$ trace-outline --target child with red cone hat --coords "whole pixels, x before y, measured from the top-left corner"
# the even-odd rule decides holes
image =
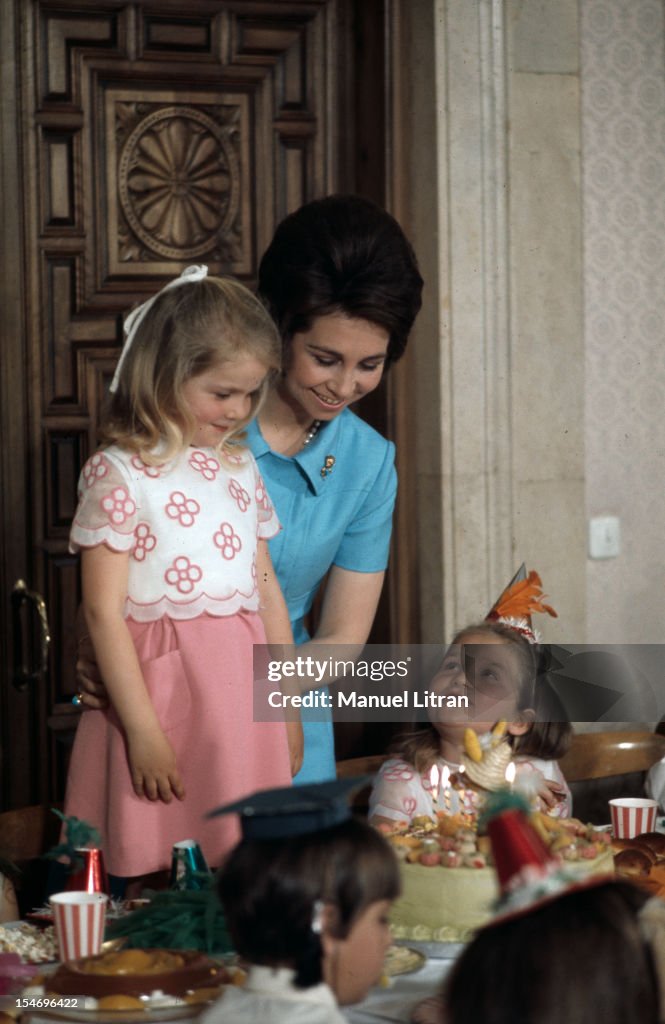
[[[544,846],[512,794],[499,794],[487,807],[484,823],[490,837],[501,890],[495,920],[479,931],[452,968],[440,997],[427,1000],[412,1014],[415,1024],[580,1024],[596,1021],[606,1024],[661,1024],[665,1019],[665,903],[629,883],[615,880],[611,875],[572,880]]]
[[[480,829],[487,832],[490,838],[494,863],[498,878],[500,895],[495,908],[497,915],[494,922],[529,910],[566,892],[604,883],[614,876],[594,875],[582,879],[570,872],[565,863],[552,854],[529,821],[530,808],[521,796],[507,790],[503,790],[489,796],[479,823]]]

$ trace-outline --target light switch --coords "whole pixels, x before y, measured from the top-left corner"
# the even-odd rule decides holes
[[[589,556],[593,559],[605,559],[617,557],[620,553],[621,546],[620,529],[620,519],[615,516],[600,516],[589,519]]]

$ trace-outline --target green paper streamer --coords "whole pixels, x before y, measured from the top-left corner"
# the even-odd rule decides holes
[[[84,865],[84,861],[77,849],[88,847],[93,848],[98,847],[100,842],[100,834],[98,830],[85,821],[72,816],[67,816],[53,807],[52,811],[63,823],[65,832],[63,841],[44,854],[45,859],[60,861],[64,858],[68,859],[70,872],[81,869]]]
[[[227,928],[223,909],[211,881],[207,889],[195,890],[172,890],[147,894],[151,900],[150,904],[124,917],[109,923],[106,930],[106,939],[124,938],[127,948],[161,948],[186,950],[193,949],[210,954],[220,954],[233,952],[233,946]]]

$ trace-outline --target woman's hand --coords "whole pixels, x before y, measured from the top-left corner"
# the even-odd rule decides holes
[[[286,725],[288,745],[289,749],[291,773],[292,777],[296,775],[302,766],[304,754],[304,734],[301,721],[290,721],[286,720]]]
[[[79,639],[77,651],[76,674],[79,701],[84,708],[99,709],[104,709],[109,706],[108,693],[100,675],[99,668],[96,662],[94,650],[90,637],[86,635]]]
[[[140,797],[144,796],[153,801],[160,800],[165,803],[170,803],[173,796],[180,800],[184,800],[185,790],[178,768],[173,748],[160,728],[147,728],[128,735],[128,756],[130,772],[135,793]]]

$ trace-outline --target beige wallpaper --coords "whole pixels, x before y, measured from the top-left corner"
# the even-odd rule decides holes
[[[622,552],[616,559],[587,561],[587,641],[620,643],[665,642],[665,28],[663,0],[580,0],[584,249],[584,309],[586,360],[585,416],[587,516],[610,514],[621,518]]]

